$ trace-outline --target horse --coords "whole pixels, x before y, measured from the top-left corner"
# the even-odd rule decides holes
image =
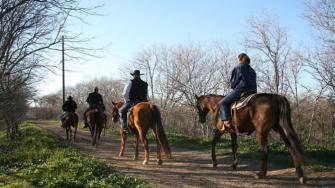
[[[65,112],[64,118],[64,122],[63,122],[65,130],[66,130],[67,138],[68,141],[72,140],[73,137],[73,143],[75,140],[77,131],[78,123],[78,115],[74,112]],[[71,126],[74,127],[74,134],[72,138],[72,131]]]
[[[87,123],[91,133],[92,139],[92,145],[97,147],[100,141],[100,138],[102,130],[104,127],[106,123],[107,118],[105,114],[101,111],[95,108],[86,112],[87,119]]]
[[[112,102],[112,104],[113,104],[111,113],[112,115],[112,122],[117,123],[118,123],[119,130],[121,138],[120,150],[118,156],[121,157],[124,155],[125,146],[127,138],[127,134],[123,131],[120,119],[120,114],[119,110],[124,104],[124,102],[122,101],[118,101],[116,102]],[[133,132],[136,130],[132,131]],[[130,127],[129,129],[131,129]],[[135,161],[135,158],[134,159]]]
[[[268,149],[267,138],[270,130],[273,130],[278,133],[288,149],[294,164],[299,181],[302,184],[306,182],[306,177],[304,177],[303,168],[302,168],[305,163],[303,152],[300,142],[291,122],[291,110],[289,102],[284,96],[273,94],[258,94],[252,98],[250,100],[246,106],[238,110],[234,110],[232,114],[232,121],[233,127],[230,133],[232,141],[231,143],[234,161],[231,167],[235,170],[238,164],[237,153],[237,135],[240,133],[252,134],[255,130],[258,143],[260,144],[262,160],[260,171],[254,176],[258,179],[265,177],[267,172]],[[200,123],[205,123],[206,121],[207,114],[210,113],[215,115],[215,122],[216,130],[213,137],[212,146],[212,157],[213,167],[217,167],[217,163],[215,150],[216,144],[225,131],[221,131],[224,126],[219,115],[219,101],[225,96],[209,94],[211,95],[195,96],[196,100],[196,107],[198,111],[199,119]]]
[[[149,152],[148,141],[146,136],[149,129],[151,128],[153,131],[156,143],[157,143],[157,164],[160,165],[162,164],[161,153],[161,148],[163,149],[168,159],[172,159],[171,151],[162,123],[161,114],[159,108],[155,105],[154,105],[149,102],[141,102],[137,104],[129,111],[127,119],[127,124],[129,129],[134,135],[134,141],[135,151],[134,160],[138,160],[138,139],[140,138],[144,146],[145,151],[143,165],[148,164],[149,160]],[[117,115],[120,109],[124,103],[120,101],[121,102],[113,102],[113,111],[112,109],[113,118],[112,116],[114,122],[120,121],[120,115]],[[120,130],[121,136],[121,143],[120,156],[122,156],[125,148],[126,137],[125,133],[121,129],[121,123],[119,123]]]

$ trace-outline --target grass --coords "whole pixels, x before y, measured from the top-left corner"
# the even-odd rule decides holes
[[[0,132],[0,187],[149,187],[146,183],[134,177],[121,175],[107,165],[98,161],[81,154],[73,149],[68,147],[55,137],[43,130],[30,123],[26,123],[22,129],[22,136],[20,140],[14,141],[8,141],[3,132]]]
[[[304,150],[305,156],[307,160],[307,166],[315,171],[326,171],[335,170],[335,150],[333,149],[312,145],[305,145]],[[188,149],[201,150],[208,152],[210,152],[212,139],[191,138],[183,135],[169,133],[168,137],[170,144],[175,147]],[[288,167],[293,166],[292,161],[287,148],[282,141],[278,140],[270,139],[269,142],[269,162],[282,166]],[[259,146],[256,140],[252,135],[248,137],[238,137],[238,151],[240,154],[240,158],[255,160],[260,160],[261,158],[259,150]],[[221,138],[217,145],[217,155],[227,155],[231,154],[231,143],[230,139],[225,138]]]

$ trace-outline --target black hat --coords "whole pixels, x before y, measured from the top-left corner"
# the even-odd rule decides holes
[[[134,70],[133,73],[130,73],[132,76],[137,75],[137,76],[142,75],[144,75],[140,73],[140,70]]]
[[[66,99],[71,100],[74,98],[72,96],[67,96],[69,97]]]

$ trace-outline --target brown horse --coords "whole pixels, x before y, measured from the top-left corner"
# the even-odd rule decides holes
[[[149,129],[151,128],[153,131],[157,145],[157,162],[160,166],[162,164],[161,155],[161,146],[164,151],[168,159],[172,158],[170,149],[169,144],[162,125],[161,114],[157,106],[152,104],[148,102],[142,102],[135,105],[130,111],[128,115],[128,119],[127,124],[130,130],[134,135],[134,139],[135,151],[134,160],[138,160],[138,139],[140,138],[144,146],[145,154],[144,160],[142,164],[144,165],[148,164],[149,160],[149,152],[148,141],[146,136]],[[122,106],[123,102],[113,103],[114,106],[112,111],[113,117],[113,121],[116,122],[121,116],[117,115],[119,110]],[[124,151],[126,138],[122,129],[120,132],[122,137],[121,141],[121,145],[120,156],[122,156]]]
[[[112,102],[113,106],[112,109],[112,120],[114,123],[118,123],[120,135],[121,137],[120,151],[118,156],[121,157],[124,155],[125,146],[127,138],[127,136],[125,132],[123,131],[120,119],[120,114],[119,110],[124,104],[124,102],[123,101],[120,101],[116,102]],[[137,160],[137,158],[134,158],[134,160]],[[132,132],[134,132],[133,130]]]
[[[78,124],[78,115],[74,112],[66,112],[65,115],[63,124],[66,131],[67,136],[67,140],[70,141],[72,140],[73,137],[73,142],[75,141],[76,135]],[[74,127],[74,134],[72,138],[72,130],[71,126]]]
[[[87,122],[88,125],[91,133],[92,139],[92,145],[98,146],[99,143],[102,130],[104,128],[107,119],[105,114],[101,111],[97,109],[92,109],[86,112]]]
[[[283,96],[272,94],[258,94],[250,100],[246,107],[238,110],[232,115],[232,122],[234,129],[231,133],[233,157],[235,158],[232,166],[235,170],[238,163],[236,152],[237,152],[237,133],[245,133],[250,134],[256,130],[256,136],[261,148],[262,158],[261,168],[260,172],[256,174],[256,178],[262,178],[266,176],[267,170],[268,151],[267,138],[270,130],[276,131],[281,137],[285,144],[288,148],[295,166],[296,172],[301,183],[305,183],[306,180],[303,174],[303,170],[302,168],[305,163],[303,152],[299,139],[293,128],[291,120],[291,109],[288,100]],[[209,112],[215,115],[215,122],[216,128],[212,143],[212,155],[213,167],[217,166],[217,163],[215,149],[217,141],[219,140],[223,133],[221,130],[223,125],[219,116],[219,101],[224,97],[219,95],[204,95],[200,97],[196,96],[197,102],[196,108],[197,107],[199,116],[199,120],[202,124],[206,121],[206,117]]]

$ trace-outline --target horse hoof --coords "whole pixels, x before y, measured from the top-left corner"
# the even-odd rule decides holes
[[[234,171],[235,170],[237,169],[237,164],[232,164],[231,167]]]
[[[157,162],[158,165],[162,165],[163,161],[160,159],[158,159]]]
[[[255,175],[256,180],[257,179],[261,179],[265,177],[265,173],[261,172],[257,173]]]
[[[306,177],[303,176],[299,178],[299,182],[302,184],[305,184],[307,180],[306,181]]]
[[[213,161],[213,167],[216,168],[218,164],[217,161]]]
[[[149,164],[148,163],[147,159],[146,161],[145,159],[142,164],[145,165]]]

